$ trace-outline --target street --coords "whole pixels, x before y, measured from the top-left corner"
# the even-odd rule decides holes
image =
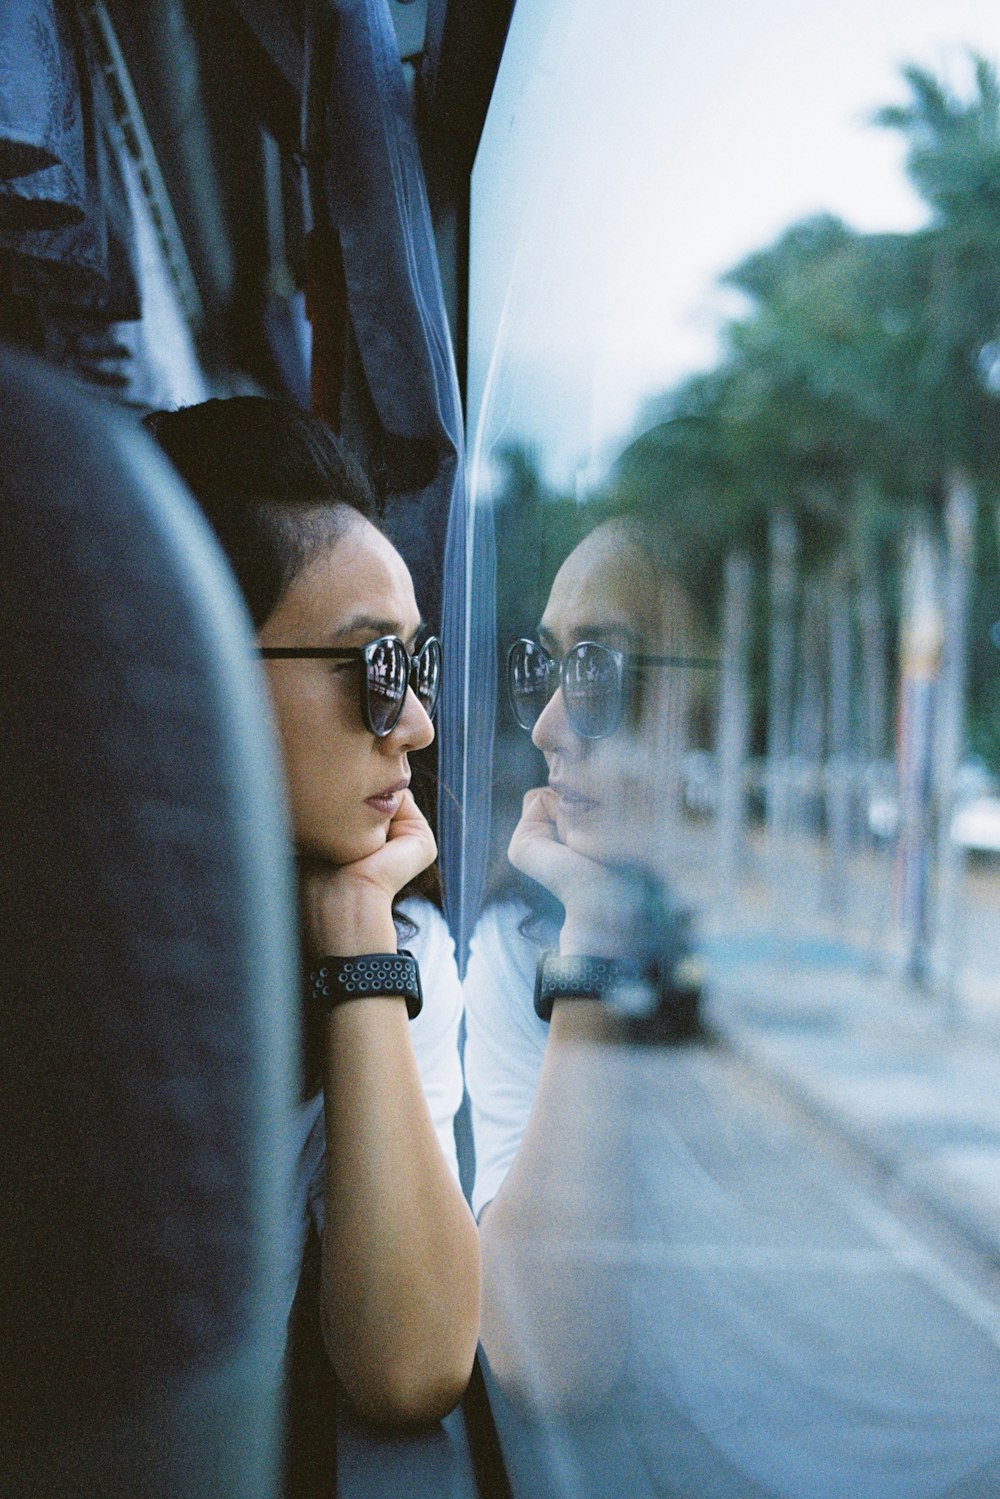
[[[594,1204],[593,1221],[617,1225],[539,1250],[556,1286],[555,1306],[533,1307],[536,1406],[519,1395],[494,1402],[515,1493],[699,1499],[919,1499],[997,1496],[1000,1490],[1000,1017],[986,967],[988,903],[997,879],[976,871],[978,999],[953,1007],[903,983],[888,944],[876,954],[869,935],[887,930],[888,897],[872,859],[835,919],[822,915],[823,870],[801,850],[783,897],[758,874],[722,920],[707,907],[702,924],[708,1040],[683,1047],[610,1047],[587,1086],[590,1099],[629,1117],[628,1143],[574,1184],[582,1205]],[[588,1357],[608,1359],[608,1385],[601,1393],[552,1407],[548,1354],[538,1328],[559,1326],[558,1295],[577,1321],[584,1306],[594,1326]],[[711,867],[704,847],[686,871],[692,893]],[[540,1274],[522,1260],[510,1293]],[[628,1212],[607,1215],[611,1196],[628,1198]]]

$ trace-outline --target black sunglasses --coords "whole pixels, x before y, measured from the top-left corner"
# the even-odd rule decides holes
[[[355,659],[365,666],[361,681],[360,706],[366,728],[378,738],[386,738],[399,721],[404,706],[407,689],[411,687],[429,717],[433,717],[437,704],[441,683],[442,649],[440,640],[432,634],[412,656],[398,636],[386,635],[360,647],[345,648],[323,647],[262,647],[259,654],[266,659]]]
[[[590,641],[579,642],[559,661],[535,641],[522,637],[510,649],[507,660],[507,684],[512,709],[519,725],[530,732],[558,689],[562,688],[568,723],[581,738],[598,740],[614,734],[622,725],[629,703],[630,687],[635,678],[648,668],[710,669],[720,665],[716,658],[680,656],[656,656],[624,652]]]

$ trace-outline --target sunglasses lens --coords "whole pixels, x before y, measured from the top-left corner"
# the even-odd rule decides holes
[[[620,726],[623,712],[623,686],[621,665],[618,657],[608,649],[594,643],[581,643],[567,654],[563,669],[563,683],[567,717],[572,727],[583,737],[597,739],[609,736]]]
[[[440,641],[435,637],[431,637],[414,658],[412,680],[415,693],[428,716],[433,717],[437,704],[441,682],[442,652]]]
[[[408,660],[406,651],[401,642],[393,638],[387,638],[372,645],[367,660],[366,688],[370,727],[377,737],[383,737],[391,731],[401,714],[408,683]]]
[[[541,647],[528,640],[520,640],[512,647],[508,657],[508,690],[513,711],[518,724],[527,731],[532,729],[553,694],[554,687],[553,660]]]

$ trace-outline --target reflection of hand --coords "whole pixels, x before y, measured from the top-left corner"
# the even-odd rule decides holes
[[[523,799],[522,815],[511,840],[508,856],[513,866],[545,887],[561,902],[567,912],[559,941],[562,953],[621,957],[629,955],[631,922],[627,917],[633,903],[632,894],[619,874],[603,864],[572,849],[560,840],[556,825],[557,793],[547,786],[529,791]]]
[[[395,951],[396,939],[392,913],[392,900],[405,885],[434,861],[437,846],[429,825],[407,789],[388,827],[386,843],[372,854],[340,867],[307,863],[300,865],[300,888],[306,947],[315,955],[348,956],[380,951]]]

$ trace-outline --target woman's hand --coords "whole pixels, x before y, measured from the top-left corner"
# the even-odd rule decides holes
[[[418,808],[411,792],[407,789],[402,794],[399,808],[389,823],[385,844],[375,852],[352,863],[340,866],[336,873],[346,887],[369,887],[392,899],[408,883],[433,863],[437,853],[435,838],[427,820]]]
[[[434,862],[437,850],[432,830],[407,789],[388,828],[385,844],[373,853],[351,863],[335,867],[300,860],[300,897],[306,947],[311,956],[351,956],[371,952],[395,951],[396,941],[391,902],[402,888]]]
[[[607,957],[630,956],[635,891],[621,873],[568,847],[559,837],[556,825],[557,793],[547,786],[529,791],[524,797],[522,815],[511,840],[508,856],[513,866],[542,885],[564,905],[566,915],[560,938],[560,950],[565,954],[586,954]]]

